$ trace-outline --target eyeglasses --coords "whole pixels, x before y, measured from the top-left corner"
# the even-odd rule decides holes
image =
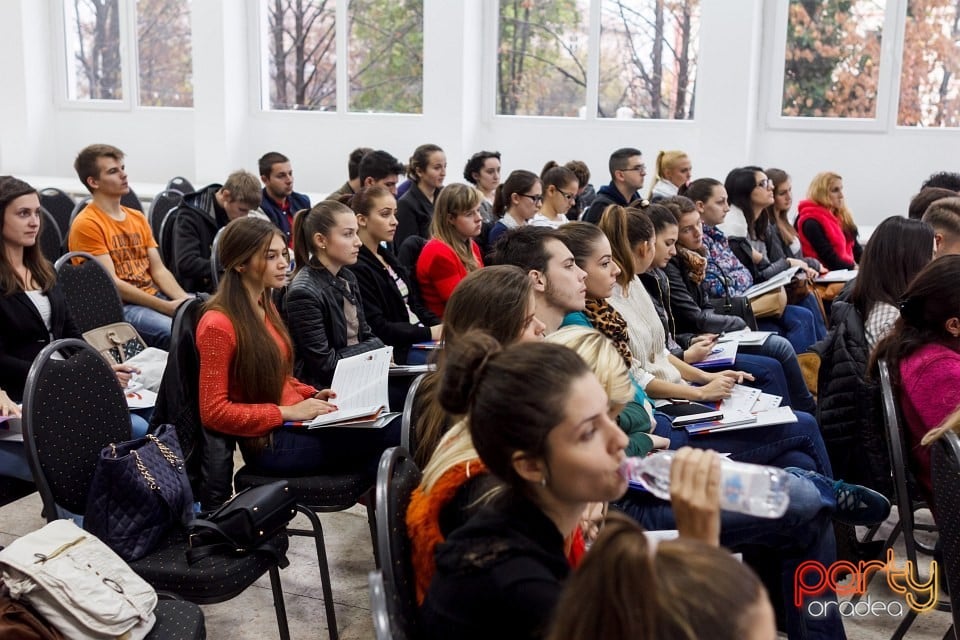
[[[529,198],[536,204],[542,204],[543,200],[543,196],[541,195],[519,194],[516,195]]]
[[[765,189],[772,185],[772,181],[768,178],[764,178],[757,182],[756,187],[761,188],[765,188]]]
[[[627,168],[625,169],[621,169],[621,171],[638,171],[642,173],[646,173],[646,169],[647,169],[645,164],[641,164],[634,167]]]
[[[556,189],[559,193],[565,197],[568,201],[574,201],[576,197],[576,194],[571,193],[567,193],[559,189]]]

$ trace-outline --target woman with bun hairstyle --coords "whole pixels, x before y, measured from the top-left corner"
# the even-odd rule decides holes
[[[385,187],[374,185],[363,188],[351,197],[351,206],[357,215],[358,229],[357,233],[362,243],[356,264],[346,266],[356,277],[363,302],[365,316],[374,334],[386,344],[394,347],[393,358],[399,364],[406,364],[411,344],[440,339],[442,328],[440,320],[423,305],[415,281],[387,247],[394,237],[397,226],[395,198]]]
[[[545,165],[540,177],[543,190],[543,204],[539,211],[529,223],[536,226],[546,226],[557,228],[568,221],[567,212],[575,203],[579,187],[579,182],[576,174],[568,168],[559,165],[554,161],[550,161]]]
[[[440,403],[451,413],[467,416],[471,438],[483,464],[504,486],[499,495],[437,547],[435,574],[420,612],[425,638],[543,638],[570,568],[564,547],[564,537],[578,526],[588,503],[612,500],[624,493],[627,484],[619,472],[628,438],[610,417],[607,394],[582,359],[566,347],[542,343],[521,343],[502,349],[494,338],[471,332],[450,348],[439,392]],[[718,492],[719,460],[713,455],[686,450],[671,471],[679,513],[693,515],[680,521],[682,535],[712,536]]]
[[[796,223],[804,256],[815,258],[828,270],[855,269],[863,249],[858,240],[858,230],[851,213],[846,206],[843,191],[843,178],[834,172],[823,172],[816,175],[810,183],[806,199],[801,201],[798,206],[799,213]]]
[[[899,301],[900,316],[892,330],[876,347],[871,358],[870,370],[874,372],[877,361],[886,360],[906,425],[906,445],[911,454],[911,464],[925,500],[932,500],[930,448],[917,446],[931,430],[939,426],[960,404],[960,326],[960,255],[940,256],[924,268],[909,285]]]
[[[498,238],[509,229],[519,227],[529,223],[539,211],[543,203],[543,190],[540,178],[534,173],[524,170],[515,170],[508,176],[507,180],[497,188],[493,206],[494,215],[500,220],[495,224],[489,235],[488,242],[491,248],[495,245]]]
[[[432,239],[423,247],[416,264],[416,276],[425,306],[438,318],[443,318],[446,304],[458,283],[470,273],[484,266],[482,255],[475,239],[480,235],[482,228],[480,209],[482,194],[474,187],[464,184],[451,184],[442,190],[437,200],[431,227]]]
[[[692,165],[688,155],[684,151],[672,150],[665,151],[661,150],[658,154],[655,163],[655,170],[654,179],[649,192],[649,200],[654,203],[661,199],[682,194],[681,189],[685,190],[686,185],[690,182],[692,171]]]
[[[271,300],[271,290],[282,287],[286,281],[289,253],[282,234],[270,221],[249,217],[230,222],[221,236],[219,255],[225,270],[216,294],[208,301],[198,326],[196,340],[200,363],[199,401],[201,421],[206,428],[238,437],[245,463],[264,474],[302,475],[373,469],[381,451],[399,438],[399,420],[383,429],[361,430],[345,428],[309,430],[301,426],[281,426],[286,422],[307,421],[336,409],[334,392],[303,383],[293,376],[293,343]]]
[[[394,248],[397,252],[406,239],[412,236],[428,238],[436,198],[443,185],[446,173],[447,163],[445,154],[442,148],[434,144],[423,144],[416,148],[408,163],[407,176],[412,184],[400,198],[397,204],[398,226],[394,242]]]

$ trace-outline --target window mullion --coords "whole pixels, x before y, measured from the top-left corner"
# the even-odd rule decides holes
[[[349,30],[348,19],[348,0],[337,0],[335,21],[336,81],[336,113],[341,114],[349,113],[349,73],[348,50],[348,34]]]
[[[591,0],[589,11],[589,34],[588,41],[586,101],[585,120],[590,121],[596,120],[599,106],[599,78],[600,56],[601,12],[602,7],[601,0]]]

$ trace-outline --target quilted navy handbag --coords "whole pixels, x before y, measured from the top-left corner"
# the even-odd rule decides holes
[[[98,537],[126,561],[136,560],[150,553],[173,528],[184,524],[193,517],[193,497],[175,427],[165,424],[160,426],[156,432],[137,439],[118,444],[110,444],[101,451],[90,488],[83,528]]]

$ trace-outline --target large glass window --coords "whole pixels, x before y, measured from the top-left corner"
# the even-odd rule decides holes
[[[886,0],[790,0],[787,26],[781,115],[795,117],[825,117],[876,118],[881,52],[881,40]]]
[[[66,96],[70,101],[110,101],[123,102],[128,96],[137,96],[141,106],[188,107],[193,106],[191,34],[189,0],[62,0],[65,31],[66,73]],[[135,12],[137,32],[135,37],[125,37],[127,12]],[[135,78],[138,88],[128,87],[124,70],[135,63],[138,68]]]
[[[599,98],[598,117],[666,119],[693,119],[693,114],[699,38],[699,0],[658,0],[643,2],[624,0],[602,0],[601,17]]]
[[[260,0],[261,10],[265,16],[264,57],[269,85],[264,92],[264,109],[334,111],[342,103],[348,111],[422,113],[423,38],[423,0]],[[347,57],[346,86],[338,87],[338,51]],[[337,22],[338,2],[345,4],[345,26]],[[345,50],[338,46],[339,38],[345,39]]]
[[[937,127],[960,127],[960,81],[957,76],[960,71],[960,14],[956,0],[910,0],[907,10],[901,73],[898,124],[908,126]]]
[[[597,105],[589,110],[602,118],[688,119],[693,117],[699,28],[700,0],[500,0],[497,61],[497,113],[503,115],[525,115],[583,117],[588,113],[587,98],[593,88],[597,91]],[[589,51],[598,51],[599,63],[588,63]],[[590,16],[599,16],[599,28],[590,26]],[[592,47],[590,37],[599,38]]]

